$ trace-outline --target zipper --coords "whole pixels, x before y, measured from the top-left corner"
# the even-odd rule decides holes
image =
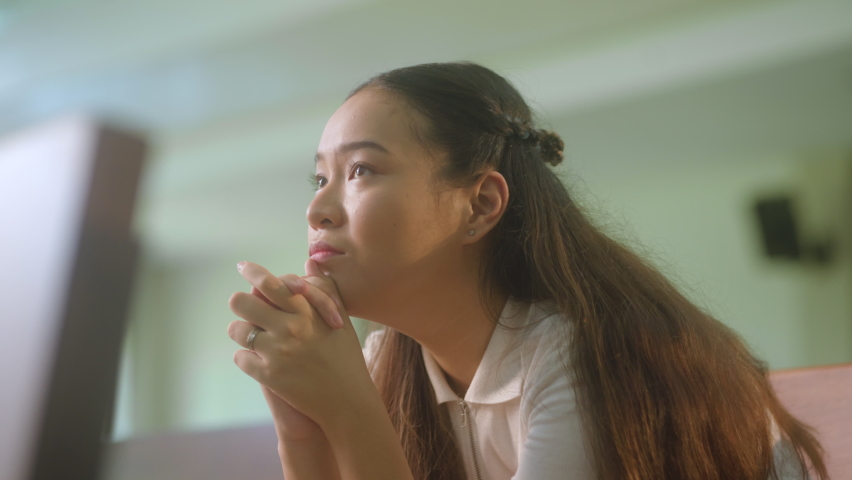
[[[472,429],[470,411],[467,403],[463,400],[459,400],[459,404],[461,409],[461,423],[462,427],[467,429],[468,433],[474,466],[477,480],[482,480],[475,447],[474,442],[474,438]]]

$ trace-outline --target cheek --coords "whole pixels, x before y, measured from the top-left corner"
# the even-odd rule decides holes
[[[387,198],[365,198],[349,211],[349,234],[357,253],[348,266],[334,273],[343,300],[350,314],[369,319],[376,305],[384,305],[397,299],[399,292],[405,292],[428,276],[432,268],[446,263],[448,256],[441,253],[448,235],[446,216],[441,217],[434,207],[434,202],[401,195]],[[423,262],[428,256],[429,262]]]
[[[401,263],[412,263],[431,253],[448,235],[447,215],[442,215],[436,209],[433,201],[422,196],[409,194],[364,197],[351,211],[350,218],[353,240],[357,241],[362,252],[376,261],[379,256],[388,262]]]
[[[409,224],[413,219],[413,215],[408,206],[407,198],[401,198],[391,195],[367,195],[355,200],[348,210],[350,227],[353,241],[357,243],[362,254],[371,256],[377,250],[381,251],[389,248],[393,249],[405,243],[406,232],[410,229]]]

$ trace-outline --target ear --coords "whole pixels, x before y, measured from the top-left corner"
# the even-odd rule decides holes
[[[470,214],[463,233],[465,244],[474,243],[484,237],[501,219],[507,206],[509,198],[509,191],[507,183],[503,175],[495,171],[490,171],[483,174],[479,180],[470,189]],[[471,230],[474,234],[470,235]]]

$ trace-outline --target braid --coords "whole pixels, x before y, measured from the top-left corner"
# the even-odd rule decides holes
[[[512,117],[504,113],[502,116],[505,122],[505,128],[499,133],[508,140],[519,140],[531,146],[539,149],[542,160],[556,167],[563,159],[564,144],[560,136],[554,132],[546,130],[533,128],[529,122],[517,117]]]

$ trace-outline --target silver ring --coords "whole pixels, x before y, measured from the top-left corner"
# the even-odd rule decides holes
[[[254,351],[254,343],[258,333],[262,331],[258,327],[254,327],[250,333],[248,334],[246,342],[246,346],[249,350]]]

